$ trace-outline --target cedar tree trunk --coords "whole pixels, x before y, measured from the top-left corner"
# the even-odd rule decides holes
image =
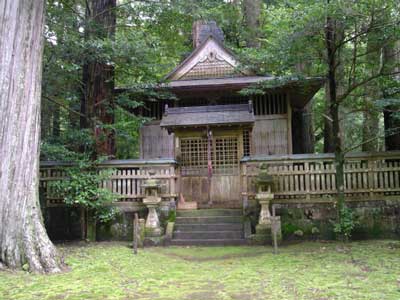
[[[384,114],[385,144],[386,150],[400,150],[400,103],[394,103],[394,102],[384,108]],[[396,41],[388,45],[384,49],[384,54],[385,66],[386,64],[389,72],[400,72],[400,41]],[[398,98],[400,95],[397,93],[393,95],[388,95],[386,92],[384,95],[385,98],[394,99]],[[394,81],[399,82],[400,80],[400,75],[396,75],[392,77]]]
[[[261,0],[244,0],[243,3],[244,15],[244,19],[247,31],[246,38],[246,43],[248,47],[255,48],[259,47],[260,43],[258,39],[260,31],[260,24]]]
[[[114,83],[114,68],[112,64],[106,61],[92,60],[89,58],[83,69],[83,74],[84,94],[81,105],[81,112],[87,117],[86,120],[81,120],[81,127],[88,127],[93,129],[96,145],[96,155],[115,155],[116,151],[115,144],[115,134],[113,130],[109,128],[105,128],[104,125],[112,125],[114,122],[114,103],[113,99]],[[114,39],[115,32],[116,18],[115,7],[116,9],[116,0],[87,0],[85,38],[88,40],[95,40]]]
[[[63,269],[63,264],[58,255],[56,249],[49,239],[43,224],[40,210],[38,189],[39,171],[40,100],[41,90],[44,8],[44,0],[27,1],[21,0],[1,1],[0,9],[0,158],[0,263],[11,268],[20,268],[27,264],[32,272],[50,273],[57,272]]]
[[[376,81],[372,81],[365,86],[365,93],[364,102],[365,100],[363,115],[364,118],[362,131],[363,137],[362,151],[371,152],[378,150],[378,139],[377,137],[379,133],[379,113],[375,105],[375,101],[380,98],[380,88]],[[376,34],[370,34],[367,43],[367,60],[369,64],[368,69],[365,71],[371,76],[372,76],[379,71],[381,51],[381,45]]]
[[[313,100],[312,100],[301,109],[292,107],[292,126],[293,154],[314,153],[315,149],[315,138],[313,116]],[[295,72],[304,76],[307,76],[309,72],[307,63],[300,62],[295,65]]]

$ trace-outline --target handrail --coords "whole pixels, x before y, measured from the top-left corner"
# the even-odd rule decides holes
[[[309,160],[313,160],[317,159],[318,160],[322,159],[333,160],[335,157],[334,153],[322,153],[318,154],[297,154],[279,155],[257,156],[244,157],[240,162],[257,162],[280,161]],[[385,158],[389,157],[393,157],[400,158],[400,151],[387,151],[385,152],[351,152],[346,154],[344,158],[353,160],[356,159],[364,159],[380,157]]]
[[[176,161],[173,159],[155,159],[151,160],[135,159],[127,159],[123,160],[107,160],[103,162],[99,163],[99,166],[109,166],[132,165],[136,165],[140,166],[147,165],[157,165],[172,164],[176,164]],[[47,167],[70,166],[74,165],[76,163],[72,162],[52,161],[40,161],[40,168]]]
[[[334,160],[334,154],[328,154],[312,154],[278,155],[266,157],[251,157],[242,160],[242,178],[243,194],[247,197],[253,197],[256,191],[255,179],[259,172],[259,167],[261,163],[267,164],[268,171],[275,179],[275,200],[292,202],[303,201],[332,200],[337,196],[336,179],[336,170]],[[358,153],[350,153],[346,155],[344,169],[345,193],[348,200],[354,199],[375,200],[400,198],[400,151],[390,151],[392,152]]]
[[[161,186],[161,198],[173,199],[177,197],[176,184],[177,177],[175,171],[176,161],[167,159],[161,159],[159,160],[114,160],[102,162],[98,166],[99,170],[111,168],[113,172],[110,177],[101,184],[102,187],[110,190],[116,194],[119,202],[138,202],[143,199],[144,195],[143,185],[143,181],[150,177],[160,180]],[[62,205],[63,201],[55,192],[49,184],[49,182],[66,179],[65,167],[71,166],[75,163],[53,162],[41,162],[40,167],[40,187],[45,196],[49,206],[58,205]]]

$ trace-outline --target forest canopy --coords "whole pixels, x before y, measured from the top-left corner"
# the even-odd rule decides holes
[[[197,20],[215,20],[224,32],[226,46],[232,50],[243,64],[259,75],[275,75],[283,78],[328,77],[329,62],[325,40],[327,16],[331,17],[335,40],[335,58],[336,90],[340,104],[340,120],[343,144],[346,151],[376,151],[385,149],[385,139],[396,147],[396,141],[390,140],[399,130],[399,27],[399,1],[316,1],[290,0],[286,1],[236,0],[228,1],[216,0],[109,1],[79,0],[48,0],[46,14],[44,64],[42,103],[42,160],[70,160],[104,154],[119,158],[137,158],[139,154],[139,127],[147,120],[135,113],[135,108],[141,107],[143,99],[157,100],[167,96],[153,89],[153,85],[163,81],[164,76],[192,51],[191,35],[193,22]],[[314,98],[303,114],[308,121],[313,152],[333,152],[328,83]],[[90,87],[100,73],[102,77],[103,86]],[[129,93],[119,91],[128,87]]]

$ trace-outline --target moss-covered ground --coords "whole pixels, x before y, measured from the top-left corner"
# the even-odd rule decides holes
[[[139,249],[139,254],[135,256],[126,244],[106,243],[59,245],[59,249],[65,255],[65,259],[70,268],[70,272],[54,275],[34,275],[20,271],[16,272],[0,271],[0,299],[134,299],[193,300],[236,299],[240,300],[269,299],[400,299],[400,241],[376,241],[355,242],[344,245],[340,243],[307,242],[281,247],[278,255],[273,255],[271,247],[176,247]]]

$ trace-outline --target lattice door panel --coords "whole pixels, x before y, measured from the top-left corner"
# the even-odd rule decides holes
[[[206,176],[207,174],[207,138],[197,137],[199,138],[180,138],[180,147],[181,155],[180,159],[181,173],[184,176]]]
[[[181,172],[182,176],[207,176],[208,169],[207,148],[207,138],[197,137],[191,138],[180,138],[180,149],[181,155],[180,160]],[[218,175],[236,175],[239,169],[238,138],[234,136],[229,136],[225,137],[213,137],[211,148],[211,153],[213,174]]]
[[[238,138],[233,136],[234,137],[215,137],[214,142],[213,169],[213,173],[219,175],[234,175],[238,173],[239,160],[238,149]]]

